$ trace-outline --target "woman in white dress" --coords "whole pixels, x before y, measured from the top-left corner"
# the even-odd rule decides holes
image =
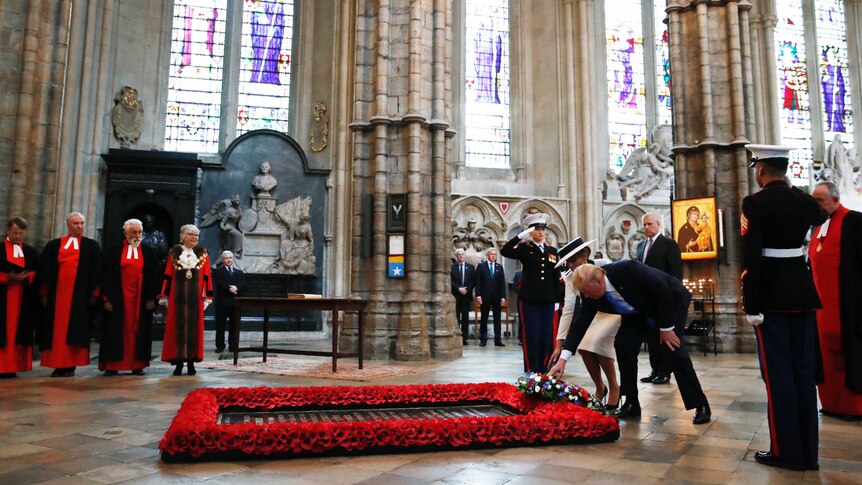
[[[618,406],[620,398],[620,390],[617,378],[615,364],[616,357],[614,341],[621,324],[621,316],[599,312],[591,323],[578,348],[579,353],[589,374],[596,386],[595,397],[605,404],[605,409],[611,410]],[[551,364],[555,363],[560,355],[573,318],[579,293],[572,285],[571,275],[574,269],[588,262],[591,251],[589,246],[593,241],[585,243],[578,237],[559,250],[560,257],[557,267],[566,264],[569,270],[563,276],[565,288],[565,301],[559,323],[554,353],[551,358]],[[598,260],[593,263],[600,267],[611,262],[610,260]],[[607,385],[603,382],[602,371],[606,375]]]

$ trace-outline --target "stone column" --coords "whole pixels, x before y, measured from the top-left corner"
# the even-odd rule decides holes
[[[450,208],[451,160],[449,122],[451,115],[451,44],[452,6],[447,0],[378,0],[357,6],[357,27],[354,120],[351,126],[353,132],[353,222],[352,293],[368,298],[371,303],[366,320],[365,349],[371,358],[394,358],[398,360],[420,360],[458,357],[461,353],[460,337],[452,312],[453,302],[449,294]],[[387,194],[407,194],[407,231],[405,235],[405,279],[387,278]]]
[[[748,15],[751,5],[745,0],[729,0],[724,2],[669,0],[667,8],[671,49],[672,93],[674,101],[674,132],[676,163],[677,199],[716,196],[717,206],[723,213],[725,247],[719,251],[719,260],[693,261],[685,263],[685,276],[689,278],[710,278],[717,282],[718,323],[717,328],[725,351],[753,350],[753,339],[739,338],[742,327],[739,280],[741,262],[738,232],[741,201],[749,192],[749,177],[744,146],[751,139],[753,94],[751,53],[744,45],[749,30]]]

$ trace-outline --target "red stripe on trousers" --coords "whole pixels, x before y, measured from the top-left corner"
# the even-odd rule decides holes
[[[760,353],[762,361],[762,370],[765,383],[768,400],[768,408],[769,426],[771,442],[771,451],[776,457],[779,456],[778,443],[777,438],[775,435],[775,422],[774,424],[775,414],[773,408],[773,399],[771,393],[771,384],[769,379],[768,368],[765,350],[763,344],[763,337],[760,325],[756,325],[754,328],[758,336],[758,344],[760,349]]]

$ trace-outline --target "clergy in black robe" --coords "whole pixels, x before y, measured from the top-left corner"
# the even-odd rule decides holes
[[[161,275],[157,266],[158,257],[151,246],[141,244],[142,224],[140,220],[130,219],[124,223],[124,241],[107,250],[104,265],[102,293],[104,309],[104,325],[99,357],[99,367],[107,375],[113,375],[122,370],[130,370],[137,375],[143,374],[143,369],[149,366],[152,343],[152,316],[160,286]]]
[[[38,294],[38,286],[36,282],[38,255],[36,250],[22,241],[26,232],[27,222],[19,217],[14,217],[7,222],[7,235],[0,250],[0,377],[15,377],[15,373],[32,369],[33,322],[36,317]]]
[[[42,322],[39,343],[42,350],[42,366],[55,368],[52,377],[69,377],[74,375],[75,367],[89,364],[90,329],[92,318],[95,314],[95,306],[101,275],[101,251],[98,242],[83,236],[85,220],[81,213],[73,212],[66,217],[68,235],[48,242],[43,250],[40,263],[41,292],[45,309],[45,315]]]

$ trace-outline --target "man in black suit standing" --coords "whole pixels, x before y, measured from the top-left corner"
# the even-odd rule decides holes
[[[642,262],[649,266],[664,272],[680,280],[682,279],[682,263],[680,250],[676,242],[662,235],[660,219],[653,213],[647,213],[642,218],[643,233],[648,237],[637,246],[637,260]],[[651,368],[651,374],[641,379],[641,383],[666,384],[670,381],[670,367],[668,350],[660,345],[657,332],[647,332],[646,337]]]
[[[705,424],[711,420],[711,410],[684,345],[683,328],[686,321],[691,295],[681,282],[674,277],[634,260],[623,260],[602,267],[586,264],[576,269],[572,277],[572,284],[584,297],[581,309],[573,321],[564,345],[564,351],[557,363],[548,373],[562,377],[568,356],[576,350],[588,326],[598,311],[622,315],[622,323],[615,342],[620,372],[621,394],[626,395],[626,402],[613,415],[621,419],[640,416],[636,372],[637,355],[646,332],[659,332],[659,342],[669,350],[670,362],[686,409],[696,409],[693,424]]]
[[[485,346],[487,342],[487,327],[489,311],[493,311],[494,324],[494,334],[495,346],[506,346],[502,341],[501,324],[501,308],[506,299],[506,281],[503,266],[497,263],[497,251],[494,247],[487,251],[487,261],[477,265],[476,287],[477,301],[480,305],[481,310],[480,331],[480,346]]]
[[[462,334],[462,344],[467,346],[467,338],[469,334],[469,314],[473,298],[473,292],[475,285],[475,268],[469,263],[465,262],[466,254],[464,250],[460,248],[455,251],[456,262],[452,266],[450,275],[451,283],[451,291],[456,301],[456,315]]]
[[[233,312],[235,304],[234,298],[243,291],[245,283],[244,273],[234,266],[234,257],[232,252],[224,251],[221,256],[222,265],[215,270],[213,277],[216,296],[216,352],[221,353],[225,348],[225,329],[228,328],[228,337],[229,351],[233,350],[234,337],[233,332],[233,324],[239,322],[233,322]],[[230,326],[226,326],[229,317],[231,321]]]

